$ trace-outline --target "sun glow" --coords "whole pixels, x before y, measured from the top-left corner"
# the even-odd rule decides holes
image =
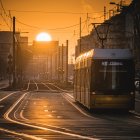
[[[36,37],[36,41],[51,41],[52,39],[51,35],[45,32],[43,32],[39,33]]]

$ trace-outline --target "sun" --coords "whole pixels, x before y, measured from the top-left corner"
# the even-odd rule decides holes
[[[36,37],[36,41],[51,41],[52,39],[51,35],[50,34],[45,32],[43,32],[39,33]]]

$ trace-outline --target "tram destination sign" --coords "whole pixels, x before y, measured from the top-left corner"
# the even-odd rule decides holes
[[[124,64],[122,62],[110,61],[111,62],[107,61],[103,61],[101,64],[104,66],[122,66]]]

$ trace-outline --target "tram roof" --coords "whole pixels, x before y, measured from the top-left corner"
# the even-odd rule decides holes
[[[83,54],[82,54],[78,57],[77,58],[78,61],[85,59],[90,57],[94,59],[131,59],[133,58],[132,53],[130,50],[131,49],[93,49],[89,51]]]
[[[90,51],[93,51],[93,58],[96,59],[131,59],[132,57],[132,51],[131,53],[130,49],[94,49]]]

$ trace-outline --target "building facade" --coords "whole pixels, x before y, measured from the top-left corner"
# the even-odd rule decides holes
[[[0,79],[6,79],[10,76],[8,75],[12,75],[13,58],[13,32],[9,31],[0,31]],[[15,56],[16,54],[15,62],[16,79],[18,79],[19,75],[21,80],[21,70],[23,73],[23,59],[25,63],[25,55],[24,51],[26,47],[27,49],[28,43],[28,37],[22,37],[20,34],[20,32],[16,32],[15,35]],[[11,60],[8,59],[10,58]],[[24,56],[24,60],[23,58]]]
[[[140,37],[140,1],[138,0],[133,0],[131,4],[128,6],[122,6],[120,11],[111,17],[103,23],[97,26],[98,25],[94,25],[94,27],[92,31],[91,31],[89,35],[82,37],[81,38],[78,42],[76,47],[75,50],[76,57],[82,53],[84,53],[84,52],[94,48],[127,48],[131,49],[134,55],[136,69],[140,70],[140,41],[139,43]]]
[[[8,59],[8,55],[10,54],[11,51],[12,53],[12,45],[13,43],[12,32],[8,31],[0,31],[0,79],[5,79],[7,78],[7,74],[8,62],[7,63]]]

